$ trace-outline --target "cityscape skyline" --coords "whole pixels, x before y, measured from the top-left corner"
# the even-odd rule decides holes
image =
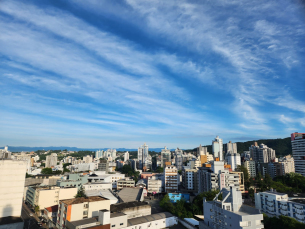
[[[191,149],[200,145],[210,145],[217,135],[225,142],[241,142],[256,139],[273,139],[290,137],[290,133],[305,131],[305,90],[304,43],[305,39],[304,6],[296,1],[208,1],[204,3],[195,1],[181,1],[179,5],[172,2],[153,2],[125,0],[119,3],[108,1],[26,1],[14,1],[1,1],[0,13],[2,33],[0,37],[1,75],[0,145],[21,146],[67,146],[83,148],[97,148],[103,146],[110,148],[137,148],[145,142],[152,148],[167,146],[171,148]]]

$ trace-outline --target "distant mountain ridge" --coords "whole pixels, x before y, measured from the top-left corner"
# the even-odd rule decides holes
[[[244,151],[248,151],[250,146],[256,141],[259,145],[260,144],[262,143],[275,150],[277,157],[284,156],[290,154],[292,154],[291,141],[291,137],[286,137],[288,138],[278,139],[266,139],[256,140],[244,142],[235,142],[237,143],[237,147],[238,153],[242,153]],[[54,146],[46,147],[36,147],[14,146],[8,146],[8,149],[12,152],[30,151],[43,150],[64,150],[66,149],[72,151],[78,151],[87,150],[91,151],[102,150],[106,150],[110,148],[86,148],[70,147],[64,146],[52,147]],[[115,149],[118,151],[136,151],[139,149],[117,148]],[[162,152],[160,151],[164,148],[149,148],[149,151]],[[212,146],[210,145],[206,145],[207,148],[208,146],[208,152],[212,153]],[[197,148],[193,148],[195,149],[189,149],[184,151],[196,151]],[[169,150],[173,151],[176,149],[171,149]],[[4,145],[3,147],[0,148],[4,148]]]

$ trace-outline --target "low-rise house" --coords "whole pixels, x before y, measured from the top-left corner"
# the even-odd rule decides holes
[[[131,179],[127,178],[123,179],[121,179],[117,181],[117,190],[120,190],[127,187],[135,187],[135,181]]]

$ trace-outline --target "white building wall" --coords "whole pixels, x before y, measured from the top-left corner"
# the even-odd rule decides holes
[[[0,207],[1,217],[6,217],[11,216],[20,217],[21,213],[23,194],[24,188],[25,178],[27,163],[26,161],[6,160],[0,160],[0,200]]]
[[[133,229],[137,228],[146,229],[155,229],[166,228],[171,227],[178,224],[178,218],[175,216],[167,218],[156,220],[139,224],[126,227],[128,229]]]

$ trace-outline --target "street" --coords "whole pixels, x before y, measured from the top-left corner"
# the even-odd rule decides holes
[[[39,219],[36,214],[32,212],[30,208],[25,204],[23,202],[21,216],[23,218],[24,222],[24,229],[35,229],[46,228],[44,227],[40,227],[38,224]],[[32,217],[31,215],[32,213]]]

